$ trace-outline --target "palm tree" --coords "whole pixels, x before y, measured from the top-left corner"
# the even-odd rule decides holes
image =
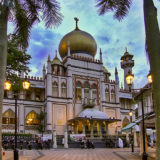
[[[40,114],[37,115],[37,118],[39,122],[38,129],[39,133],[42,133],[42,137],[43,135],[43,134],[45,128],[44,121],[46,116],[46,112],[41,111]]]
[[[157,10],[155,6],[154,5],[153,0],[143,0],[143,4],[144,18],[145,25],[146,43],[145,41],[146,47],[146,52],[148,56],[150,63],[151,72],[153,80],[153,86],[154,102],[155,106],[156,122],[156,135],[157,139],[156,146],[156,160],[160,160],[160,124],[160,84],[159,86],[160,80],[160,44],[159,46],[160,39],[160,35],[158,23],[157,18]],[[121,20],[126,16],[129,11],[131,4],[132,0],[97,0],[97,5],[99,14],[102,15],[109,11],[113,11],[114,13],[114,18]]]
[[[46,27],[57,26],[61,23],[62,17],[61,13],[60,12],[60,4],[55,0],[0,0],[0,116],[1,118],[2,112],[2,103],[4,91],[3,90],[3,85],[5,78],[6,69],[7,51],[7,29],[8,21],[10,21],[14,23],[15,28],[14,33],[17,37],[19,45],[23,51],[24,50],[26,49],[28,45],[28,41],[33,24],[40,22],[40,20],[44,20],[45,24]],[[0,160],[2,159],[1,150],[2,150],[1,146],[1,142],[2,134],[1,135],[2,127],[2,120],[0,117],[0,156]]]

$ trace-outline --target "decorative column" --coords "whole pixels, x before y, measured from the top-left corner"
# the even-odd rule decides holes
[[[85,134],[86,133],[85,129],[85,125],[83,121],[83,134]]]
[[[52,81],[51,68],[51,64],[50,55],[48,56],[47,67],[47,78],[46,82],[47,80],[46,87],[47,91],[46,94],[47,100],[47,104],[46,108],[47,106],[46,112],[47,110],[47,130],[50,131],[52,130],[52,111],[51,113],[52,109],[52,103],[50,102],[50,98],[52,95]]]
[[[128,143],[129,141],[129,133],[126,133],[126,139]]]
[[[52,102],[47,102],[47,131],[51,131],[52,129]]]
[[[134,134],[134,146],[137,147],[138,147],[137,139],[137,135],[136,131],[132,134]]]
[[[82,100],[84,100],[84,88],[82,88]]]
[[[90,99],[93,99],[92,93],[92,89],[89,90],[89,95]]]
[[[71,69],[69,68],[72,66],[68,66],[68,72],[67,85],[67,98],[72,98],[73,94],[72,96],[73,89],[72,91],[73,86],[72,73]]]
[[[90,122],[91,128],[91,138],[95,137],[94,136],[93,127],[93,122]]]
[[[53,142],[54,140],[53,148],[57,148],[57,144],[56,135],[56,127],[54,125],[53,134]]]
[[[19,117],[19,130],[22,134],[24,131],[25,117],[24,112],[24,104],[23,106],[24,102],[23,104],[24,96],[24,92],[22,91],[20,91],[20,97],[21,103],[18,108],[19,110],[18,119]]]
[[[68,148],[68,136],[67,129],[66,127],[64,134],[64,148]]]
[[[77,123],[75,125],[75,134],[79,133],[78,132],[78,128],[79,122],[77,120]]]
[[[102,126],[100,122],[99,124],[99,133],[101,139],[102,137]]]
[[[109,134],[108,124],[106,122],[105,130],[106,128],[106,136],[110,135]]]
[[[73,108],[72,103],[68,103],[70,104],[67,104],[67,120],[74,118],[73,117]]]
[[[24,107],[22,103],[20,106],[19,104],[19,116],[18,114],[19,120],[19,130],[22,134],[24,131],[24,122],[25,118],[24,111]]]
[[[140,124],[140,155],[142,155],[143,154],[143,129],[142,129],[142,124]],[[147,154],[148,153],[147,137],[145,133],[145,149]],[[146,132],[145,132],[146,133]]]
[[[61,77],[58,77],[58,96],[61,97],[62,97],[61,92]]]

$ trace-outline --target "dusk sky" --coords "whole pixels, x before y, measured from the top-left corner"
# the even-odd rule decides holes
[[[96,59],[99,59],[99,49],[102,48],[103,60],[104,64],[111,74],[111,79],[114,79],[114,70],[116,66],[119,72],[120,84],[123,83],[123,71],[120,67],[120,57],[124,54],[126,46],[129,53],[134,55],[135,67],[133,68],[134,78],[135,76],[134,83],[135,87],[142,87],[147,81],[146,77],[149,72],[149,63],[147,60],[145,50],[145,34],[144,30],[143,9],[143,4],[141,0],[133,0],[129,15],[120,22],[113,18],[113,14],[111,11],[103,16],[98,15],[96,6],[96,1],[94,0],[83,1],[79,0],[61,0],[61,12],[64,16],[63,20],[61,24],[58,28],[46,29],[42,22],[32,28],[30,41],[28,51],[27,51],[32,57],[30,67],[33,71],[28,75],[38,76],[42,76],[42,67],[45,62],[46,65],[48,54],[50,54],[52,59],[54,58],[55,54],[55,50],[58,50],[58,46],[60,41],[64,35],[71,31],[75,29],[75,24],[74,17],[79,17],[79,25],[78,23],[80,29],[89,33],[94,37],[97,43],[97,52]],[[160,8],[160,3],[155,0],[155,5],[158,9],[158,13]],[[10,32],[13,30],[10,24],[8,31]]]

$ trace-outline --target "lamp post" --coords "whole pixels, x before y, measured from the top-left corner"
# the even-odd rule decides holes
[[[18,160],[19,158],[17,147],[17,105],[18,93],[17,90],[14,94],[15,104],[15,140],[14,155],[14,160]],[[11,88],[11,83],[9,81],[5,81],[4,84],[4,90],[8,90],[8,92]],[[30,85],[30,83],[29,82],[25,80],[23,83],[23,89],[29,89]]]
[[[142,88],[142,98],[141,102],[142,106],[142,126],[143,140],[143,149],[142,160],[147,160],[148,155],[147,155],[146,151],[145,140],[145,130],[144,117],[144,113],[143,98],[143,93],[145,89],[149,89],[147,88]],[[129,70],[128,75],[126,75],[126,81],[129,86],[129,90],[131,93],[132,88],[131,87],[133,82],[134,76]],[[151,85],[152,81],[152,77],[150,73],[147,75],[148,81]],[[132,89],[135,90],[141,90],[139,89]]]
[[[131,148],[133,153],[134,151],[134,143],[132,142],[134,142],[133,138],[133,134],[132,129],[131,127]],[[130,119],[131,124],[132,122],[132,116],[133,114],[131,110],[129,113]]]

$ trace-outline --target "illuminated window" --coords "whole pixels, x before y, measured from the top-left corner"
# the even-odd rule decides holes
[[[77,100],[81,100],[82,98],[82,92],[81,87],[81,83],[78,81],[76,84],[76,98]]]
[[[122,123],[122,128],[124,128],[126,126],[130,123],[128,118],[126,117],[125,117]]]
[[[7,111],[3,113],[2,118],[2,123],[5,124],[15,124],[15,113],[10,109],[7,110]]]
[[[110,94],[109,89],[109,85],[107,85],[105,91],[105,97],[107,102],[111,101],[110,100]]]
[[[116,87],[112,85],[111,88],[111,102],[115,103],[116,101],[115,88]]]
[[[84,98],[90,98],[89,91],[90,86],[88,82],[85,82],[84,85]]]
[[[38,125],[39,123],[38,118],[37,120],[37,115],[35,111],[31,111],[31,113],[30,111],[26,117],[26,124],[29,125]]]
[[[61,85],[61,95],[62,97],[66,97],[66,85],[67,84],[63,83]]]
[[[57,82],[54,82],[52,85],[52,94],[54,97],[58,97],[58,86]]]

